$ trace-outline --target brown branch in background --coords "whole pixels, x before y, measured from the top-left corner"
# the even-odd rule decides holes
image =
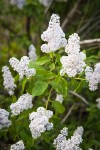
[[[65,28],[67,25],[71,20],[75,14],[78,8],[79,4],[81,0],[77,0],[77,2],[75,3],[73,7],[67,15],[61,26],[64,31],[65,29]]]
[[[84,23],[86,24],[82,24],[84,25],[78,29],[77,28],[77,32],[79,35],[83,35],[88,29],[89,28],[92,26],[94,26],[92,25],[100,20],[100,18],[99,11],[98,11],[94,12],[94,14],[90,17],[92,18],[88,18],[88,20]],[[87,34],[86,35],[87,37]]]
[[[61,123],[62,124],[65,122],[70,115],[75,106],[75,104],[73,104],[70,108],[68,112],[62,120]]]
[[[1,26],[12,33],[13,34],[19,37],[21,37],[23,36],[19,34],[12,28],[11,28],[10,24],[7,24],[4,20],[0,19]]]
[[[77,32],[79,28],[80,30],[81,25],[84,23],[86,16],[88,13],[90,5],[90,0],[87,0],[86,4],[85,5],[85,9],[86,9],[84,13],[81,14],[83,14],[80,20],[78,25],[77,30]]]
[[[30,28],[31,22],[31,17],[29,16],[27,16],[26,23],[26,31],[29,41],[32,41]]]
[[[46,7],[45,12],[45,14],[47,14],[53,2],[53,0],[52,0],[48,7]]]
[[[77,97],[81,100],[87,105],[89,105],[89,103],[84,97],[77,93],[73,91],[69,91],[69,93]]]
[[[100,20],[97,21],[89,26],[87,29],[87,30],[84,31],[81,36],[81,39],[84,39],[85,37],[89,37],[92,32],[93,35],[93,31],[94,33],[96,28],[99,24],[100,27]]]
[[[81,48],[82,47],[87,46],[91,46],[96,45],[100,46],[100,38],[96,39],[91,39],[80,41]]]

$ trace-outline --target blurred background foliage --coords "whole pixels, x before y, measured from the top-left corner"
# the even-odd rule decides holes
[[[61,21],[61,25],[66,35],[66,39],[71,34],[75,32],[79,34],[81,40],[91,39],[95,39],[100,37],[100,0],[73,0],[57,1],[53,0],[49,7],[45,7],[41,4],[40,4],[38,0],[26,0],[26,2],[22,9],[20,9],[16,6],[10,4],[10,0],[0,0],[0,71],[3,65],[9,65],[8,58],[15,57],[20,58],[24,55],[27,55],[30,44],[34,44],[36,48],[38,56],[44,55],[40,49],[41,43],[42,45],[41,35],[46,28],[47,28],[50,17],[53,13],[59,14]],[[20,139],[23,139],[27,146],[26,149],[29,150],[33,149],[40,150],[52,150],[54,149],[52,144],[53,140],[59,133],[63,126],[67,126],[69,130],[69,136],[72,135],[77,126],[82,125],[84,128],[83,141],[82,146],[83,150],[87,150],[90,147],[96,150],[100,150],[100,120],[99,115],[100,117],[100,112],[96,105],[96,100],[100,95],[100,85],[97,91],[91,92],[88,88],[87,83],[82,82],[76,92],[81,94],[82,96],[86,98],[90,105],[89,106],[81,102],[78,98],[71,94],[68,94],[64,101],[65,112],[63,114],[59,114],[55,115],[52,119],[54,121],[55,127],[53,131],[44,133],[42,137],[35,141],[32,140],[31,134],[28,127],[29,122],[27,122],[28,118],[28,115],[31,110],[25,111],[18,117],[13,119],[13,126],[10,127],[9,130],[4,131],[0,131],[0,148],[1,150],[5,149],[9,149],[9,145]],[[93,67],[96,63],[100,61],[100,43],[98,44],[88,45],[81,45],[81,49],[86,53],[87,57],[86,63]],[[9,97],[3,87],[2,73],[0,73],[0,107],[3,108],[8,109],[8,107],[12,102],[16,101],[16,97],[18,98],[21,92],[21,85],[25,80],[20,83],[18,91],[16,91],[16,96]],[[73,110],[67,120],[62,124],[60,123],[70,108],[73,105]],[[79,83],[73,79],[68,86],[71,90],[75,89]],[[39,106],[43,105],[43,101],[42,103],[39,99],[36,104],[35,100],[35,107],[32,109],[35,110]]]

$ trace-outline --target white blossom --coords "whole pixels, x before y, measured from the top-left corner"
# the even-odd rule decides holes
[[[15,5],[20,9],[22,9],[24,5],[26,0],[12,0],[9,2],[13,5]]]
[[[66,45],[65,52],[69,54],[78,54],[80,51],[80,38],[77,33],[73,33],[75,34],[70,35],[68,40],[68,44]]]
[[[53,14],[51,17],[50,21],[49,22],[49,26],[46,31],[45,30],[41,36],[42,40],[47,42],[47,44],[43,44],[41,47],[42,52],[49,53],[57,50],[61,48],[61,47],[65,47],[67,42],[65,38],[65,35],[60,26],[60,18],[57,14]]]
[[[72,137],[71,135],[71,138],[67,140],[66,137],[67,135],[68,137],[68,130],[65,126],[62,131],[61,129],[61,132],[55,140],[54,138],[54,143],[53,143],[56,149],[57,150],[81,150],[81,148],[79,146],[80,143],[82,143],[82,139],[83,129],[82,127],[78,127],[75,131],[73,135]]]
[[[83,52],[78,53],[80,54],[70,54],[67,56],[62,56],[60,60],[62,64],[62,68],[60,72],[60,75],[64,75],[65,72],[69,77],[74,77],[78,74],[82,73],[86,64],[85,63],[83,60],[87,57],[86,56]]]
[[[63,95],[59,94],[58,93],[55,100],[60,102],[61,104],[63,101]]]
[[[11,73],[9,69],[9,67],[5,66],[2,67],[3,77],[4,81],[3,82],[4,87],[7,91],[9,94],[9,95],[13,95],[14,93],[14,89],[15,91],[16,85],[14,83],[14,78],[13,78]]]
[[[100,83],[100,63],[97,63],[94,68],[94,72],[93,69],[91,67],[87,66],[85,70],[86,79],[89,83],[89,88],[91,91],[95,91],[98,87],[98,83]]]
[[[25,148],[24,144],[22,140],[19,141],[15,144],[11,145],[10,150],[24,150]]]
[[[30,68],[29,70],[28,66],[30,61],[29,57],[25,56],[23,56],[20,61],[16,58],[14,57],[10,58],[9,62],[13,69],[18,72],[18,73],[20,77],[21,80],[24,76],[29,77],[34,76],[36,74],[36,70],[34,68]]]
[[[100,98],[98,98],[96,99],[97,105],[97,106],[100,110]]]
[[[60,70],[60,74],[62,77],[65,73],[70,77],[74,77],[78,74],[82,73],[84,70],[84,68],[86,65],[84,61],[86,59],[86,55],[82,52],[80,52],[80,39],[78,35],[78,34],[75,33],[73,34],[70,36],[69,37],[67,46],[66,44],[65,52],[69,55],[67,56],[62,56],[60,60],[62,64],[62,69]]]
[[[1,109],[0,107],[0,129],[5,128],[3,127],[8,127],[13,123],[8,119],[9,115],[9,112],[4,109]]]
[[[34,45],[31,44],[29,47],[29,51],[28,55],[31,61],[32,59],[33,61],[37,59],[36,49],[35,49]]]
[[[40,3],[46,7],[47,7],[51,4],[53,0],[39,0]]]
[[[49,121],[49,117],[50,119],[53,115],[53,112],[49,110],[44,109],[46,108],[40,107],[37,109],[37,112],[32,112],[29,116],[29,120],[31,121],[29,126],[33,139],[35,139],[41,136],[41,133],[45,132],[47,130],[51,130],[53,127],[53,123],[50,123]]]
[[[31,95],[27,93],[28,94],[23,94],[23,95],[19,97],[18,101],[16,103],[12,103],[10,106],[11,111],[13,116],[16,115],[18,115],[25,110],[26,110],[33,107],[32,100],[32,95]]]

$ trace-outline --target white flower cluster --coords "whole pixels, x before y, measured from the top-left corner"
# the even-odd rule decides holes
[[[32,100],[32,95],[31,95],[27,93],[28,94],[24,94],[21,96],[20,97],[16,103],[12,103],[10,106],[10,108],[12,112],[13,115],[17,115],[24,111],[25,110],[26,110],[33,107]]]
[[[94,68],[94,72],[93,69],[91,67],[87,66],[85,70],[86,79],[89,83],[89,88],[91,91],[95,91],[98,87],[98,83],[100,83],[100,63],[97,63]]]
[[[9,95],[13,95],[14,93],[14,89],[15,91],[16,85],[14,83],[14,78],[13,78],[11,73],[9,69],[9,67],[5,66],[2,67],[3,77],[4,81],[3,82],[4,87],[7,91],[9,94]]]
[[[22,140],[19,141],[15,144],[11,145],[10,150],[24,150],[25,148],[24,144]]]
[[[20,9],[22,9],[24,5],[26,0],[12,0],[9,2],[13,5],[15,5]]]
[[[49,121],[49,117],[50,119],[53,115],[53,112],[49,110],[47,110],[43,107],[39,107],[37,110],[37,112],[33,112],[29,115],[29,119],[31,122],[29,126],[33,139],[35,139],[41,136],[41,133],[45,132],[47,130],[51,130],[53,127],[53,123],[50,123]]]
[[[8,119],[9,115],[9,112],[4,109],[1,109],[0,107],[0,129],[4,128],[5,127],[9,127],[10,126],[12,122]]]
[[[60,102],[61,104],[63,101],[63,95],[59,94],[58,93],[55,100]]]
[[[73,135],[70,139],[66,140],[66,136],[68,136],[68,130],[65,126],[63,129],[64,130],[59,131],[62,133],[58,135],[58,136],[54,141],[54,143],[53,143],[56,149],[57,150],[81,150],[81,148],[79,146],[80,143],[82,143],[82,137],[83,131],[83,127],[78,127],[75,131]]]
[[[100,110],[100,98],[97,98],[96,101],[98,103],[97,106]]]
[[[51,4],[53,0],[39,0],[40,3],[46,7],[47,7]]]
[[[46,31],[45,30],[41,36],[42,40],[48,42],[47,44],[43,44],[41,47],[42,52],[49,53],[53,51],[55,51],[61,48],[61,47],[65,47],[67,43],[66,38],[65,40],[65,35],[60,26],[60,18],[57,14],[53,14],[51,17],[50,21],[49,22],[49,26]]]
[[[60,74],[63,75],[66,73],[69,77],[74,77],[78,74],[82,73],[84,69],[84,68],[86,65],[84,61],[84,60],[86,57],[86,55],[82,52],[80,52],[80,39],[78,35],[78,34],[75,33],[73,34],[69,37],[67,46],[66,47],[65,52],[69,55],[67,56],[62,56],[60,60],[62,64],[62,69],[60,70]]]
[[[73,33],[75,34],[70,35],[68,40],[68,44],[66,45],[65,52],[69,54],[67,55],[72,54],[79,54],[80,50],[80,38],[77,33]]]
[[[28,55],[31,61],[32,59],[33,61],[37,59],[36,49],[35,49],[34,45],[31,44],[29,47],[29,51]]]
[[[29,57],[25,56],[23,56],[20,61],[16,58],[14,57],[10,58],[9,62],[13,69],[19,73],[20,78],[21,80],[24,76],[29,77],[30,77],[36,74],[36,70],[34,68],[30,68],[29,70],[28,65],[30,61]]]

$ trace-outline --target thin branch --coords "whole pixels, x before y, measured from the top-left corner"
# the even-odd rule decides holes
[[[26,23],[26,30],[29,41],[32,41],[30,30],[31,21],[31,17],[29,16],[27,16]]]
[[[81,39],[82,39],[89,36],[89,34],[93,33],[98,25],[100,25],[100,20],[99,20],[93,24],[91,24],[89,28],[88,27],[86,31],[83,31],[85,32],[81,35]]]
[[[86,7],[86,10],[84,14],[83,15],[83,16],[80,21],[78,26],[77,30],[80,28],[84,21],[88,12],[90,4],[90,0],[87,0],[87,3],[85,7]]]
[[[100,38],[96,39],[91,39],[80,41],[81,46],[88,45],[100,45]]]
[[[82,96],[79,94],[73,91],[69,91],[69,93],[77,97],[81,100],[87,105],[89,105],[88,101]]]
[[[45,13],[46,14],[47,14],[53,2],[53,0],[52,0],[48,7],[46,8]]]
[[[73,17],[75,14],[78,8],[79,4],[81,0],[77,0],[77,1],[73,7],[67,15],[61,26],[64,31],[64,29],[65,27]]]
[[[23,35],[21,35],[17,32],[13,29],[15,28],[11,28],[10,24],[6,23],[5,21],[0,18],[0,22],[1,24],[0,25],[4,28],[11,32],[13,34],[17,36],[17,37],[21,37],[21,39]]]
[[[99,17],[99,14],[98,14],[99,12],[95,12],[91,18],[87,20],[87,22],[80,29],[77,30],[77,33],[80,34],[85,31],[87,28],[89,28],[91,24],[93,24],[92,22],[100,19],[99,18],[97,20],[96,17],[98,16]],[[96,19],[96,20],[95,20]]]
[[[75,106],[75,104],[73,104],[70,108],[68,112],[62,120],[61,123],[62,124],[65,122],[70,115]]]

